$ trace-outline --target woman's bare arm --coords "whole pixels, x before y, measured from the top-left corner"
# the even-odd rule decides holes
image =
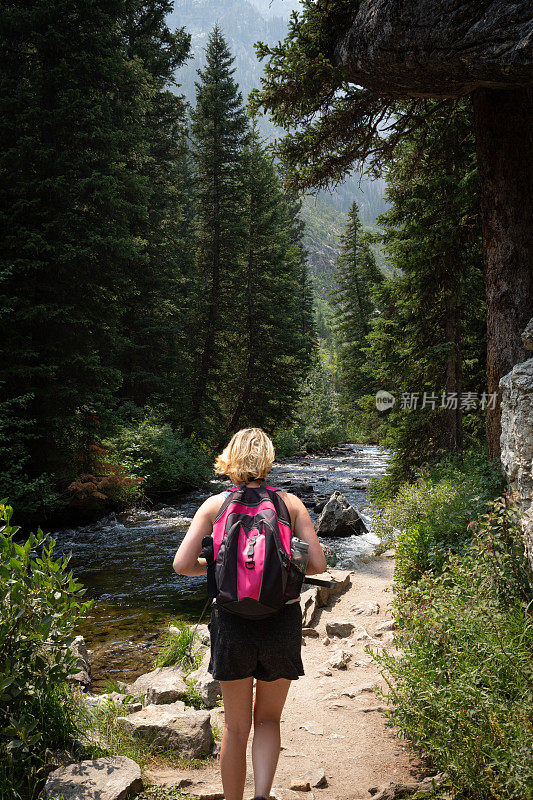
[[[295,515],[293,527],[294,535],[306,542],[309,546],[309,561],[306,570],[306,575],[319,574],[327,570],[327,563],[320,543],[317,536],[313,523],[305,506],[301,500],[295,495],[287,493],[290,500],[290,505]]]
[[[197,510],[192,520],[188,530],[175,555],[173,563],[173,568],[177,574],[190,576],[205,575],[207,571],[206,559],[199,557],[202,547],[202,540],[204,536],[211,535],[213,522],[222,502],[222,495],[215,495],[208,498]]]

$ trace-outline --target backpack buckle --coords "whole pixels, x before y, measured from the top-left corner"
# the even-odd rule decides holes
[[[255,561],[252,559],[245,561],[245,564],[246,568],[251,569],[253,569],[255,566]]]

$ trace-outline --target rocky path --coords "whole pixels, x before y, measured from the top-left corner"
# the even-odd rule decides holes
[[[386,683],[377,666],[363,648],[368,644],[375,650],[384,647],[396,653],[392,640],[390,603],[395,558],[385,555],[361,562],[349,573],[350,585],[324,607],[316,609],[302,651],[305,674],[291,685],[282,720],[282,747],[272,793],[280,800],[315,800],[355,800],[367,798],[390,783],[414,783],[428,774],[427,765],[411,753],[409,746],[386,723],[381,711],[385,702],[374,694],[372,687],[378,684],[386,688]],[[175,786],[179,781],[187,792],[208,800],[222,797],[219,767],[215,764],[204,769],[179,771],[164,768],[147,773],[146,778],[167,786]],[[253,776],[251,768],[251,740],[250,736],[245,798],[253,797]],[[223,708],[212,710],[212,721],[223,727]],[[338,628],[338,635],[326,635],[340,622],[349,624],[346,629]],[[302,778],[310,770],[315,772],[310,778],[311,789],[304,792],[307,781]],[[346,663],[345,669],[330,665],[329,661]]]

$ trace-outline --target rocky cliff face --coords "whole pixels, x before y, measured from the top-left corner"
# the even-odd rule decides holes
[[[531,84],[532,41],[531,4],[526,0],[402,0],[364,0],[360,5],[349,29],[336,46],[336,60],[348,70],[351,80],[379,93],[393,97],[458,97],[483,87],[494,89],[527,86]]]
[[[533,574],[533,357],[517,365],[499,381],[502,394],[502,413],[501,417],[502,431],[500,440],[502,466],[509,483],[517,489],[521,508],[524,512],[523,523],[524,543],[530,567]],[[527,350],[533,350],[533,317],[522,335],[522,340]]]

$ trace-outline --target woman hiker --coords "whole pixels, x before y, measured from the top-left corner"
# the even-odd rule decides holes
[[[209,671],[221,684],[225,719],[220,756],[220,767],[225,800],[243,800],[246,771],[246,750],[253,717],[254,730],[252,748],[255,800],[269,798],[280,753],[280,719],[291,681],[304,674],[301,656],[302,614],[299,597],[278,600],[279,610],[266,616],[259,614],[266,608],[258,600],[242,599],[242,586],[248,587],[248,594],[264,600],[270,584],[280,586],[263,574],[254,596],[253,586],[258,565],[273,574],[281,561],[271,556],[267,566],[267,552],[271,550],[260,535],[262,520],[246,534],[241,524],[241,559],[247,558],[246,569],[237,563],[232,583],[241,587],[237,596],[222,604],[220,599],[228,595],[219,593],[213,602],[209,627],[211,638]],[[220,526],[226,524],[226,513],[251,510],[243,505],[228,506],[232,501],[231,493],[240,492],[235,499],[262,508],[266,526],[274,508],[280,524],[276,526],[278,541],[281,532],[282,552],[290,549],[291,534],[309,545],[309,559],[305,571],[307,575],[325,572],[327,564],[309,514],[301,500],[293,494],[266,487],[265,480],[274,460],[274,448],[271,440],[260,428],[246,428],[237,432],[215,462],[215,471],[230,478],[235,485],[231,490],[210,497],[199,507],[174,558],[173,567],[178,574],[192,576],[207,574],[207,561],[200,556],[203,537],[212,535],[216,553],[217,537],[228,540]],[[255,677],[255,703],[252,697]],[[247,491],[254,486],[257,492]]]

